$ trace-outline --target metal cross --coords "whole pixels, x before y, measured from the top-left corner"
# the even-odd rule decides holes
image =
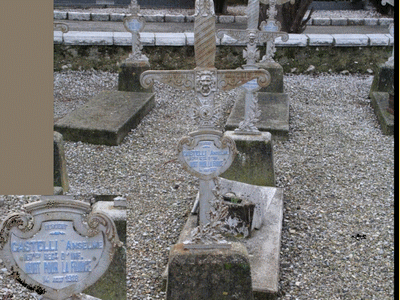
[[[270,74],[265,70],[216,70],[215,65],[216,39],[215,32],[215,20],[214,5],[212,0],[195,0],[194,44],[196,68],[192,70],[158,71],[144,71],[141,76],[141,85],[145,88],[150,88],[156,80],[182,90],[194,90],[196,94],[196,105],[195,118],[198,122],[198,130],[183,138],[179,143],[178,147],[179,157],[185,169],[200,179],[199,201],[200,205],[200,224],[204,225],[209,222],[210,203],[213,199],[212,186],[212,181],[230,166],[236,153],[236,149],[234,141],[223,136],[222,132],[215,129],[215,122],[216,114],[214,104],[214,97],[217,92],[230,90],[256,79],[259,86],[267,86],[270,82]]]
[[[125,17],[123,21],[124,26],[127,31],[131,32],[132,36],[132,52],[128,57],[127,61],[143,61],[147,62],[148,58],[140,52],[143,48],[140,40],[140,31],[143,30],[145,24],[145,20],[143,16],[139,15],[140,7],[135,0],[132,0],[130,7],[131,14]]]

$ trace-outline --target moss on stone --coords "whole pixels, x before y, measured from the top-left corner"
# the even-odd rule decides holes
[[[274,59],[283,66],[284,73],[304,73],[311,65],[315,66],[314,72],[326,72],[339,73],[346,70],[350,73],[369,73],[369,70],[374,70],[377,65],[385,62],[391,55],[392,47],[278,47]],[[114,72],[118,72],[118,66],[130,53],[132,47],[124,46],[78,46],[54,45],[54,70],[59,71],[65,68],[76,70],[84,70],[91,69]],[[195,66],[193,46],[177,47],[169,47],[144,47],[143,52],[149,58],[151,69],[160,70],[193,69]],[[232,46],[218,46],[216,53],[216,68],[221,69],[235,69],[245,64],[242,55],[244,47]],[[265,48],[260,47],[261,53],[265,53]]]

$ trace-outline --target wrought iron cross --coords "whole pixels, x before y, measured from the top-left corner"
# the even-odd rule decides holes
[[[132,0],[130,7],[131,13],[130,15],[124,18],[123,23],[127,31],[131,32],[132,36],[132,52],[128,57],[127,61],[148,61],[147,57],[141,53],[142,47],[143,49],[140,39],[140,34],[139,32],[143,29],[145,24],[145,20],[143,16],[139,15],[140,8],[136,0]]]
[[[196,68],[192,70],[158,71],[146,71],[141,76],[141,83],[144,88],[150,88],[156,80],[182,90],[194,90],[196,94],[196,103],[195,118],[198,122],[198,130],[181,139],[178,146],[179,158],[186,170],[200,179],[199,201],[200,207],[199,221],[202,226],[210,221],[211,202],[214,197],[212,192],[213,180],[230,166],[236,153],[235,142],[231,139],[223,136],[222,132],[215,129],[215,121],[216,115],[214,101],[214,97],[217,92],[233,89],[255,79],[260,86],[267,86],[270,82],[270,74],[265,70],[216,70],[215,65],[216,39],[214,5],[212,0],[195,0],[194,44]]]

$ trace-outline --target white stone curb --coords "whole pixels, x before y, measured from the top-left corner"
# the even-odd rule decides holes
[[[332,35],[334,39],[334,45],[338,47],[346,47],[365,46],[369,46],[369,39],[367,35],[363,34],[332,34]]]
[[[393,18],[313,18],[308,21],[307,25],[330,26],[343,26],[352,25],[356,26],[360,25],[375,26],[387,26],[394,22]],[[123,18],[128,14],[104,13],[95,13],[73,12],[65,12],[54,10],[54,20],[69,20],[92,21],[123,21]],[[152,16],[146,15],[144,16],[147,22],[171,22],[175,23],[190,22],[194,22],[194,16],[174,15],[164,15],[160,14]],[[216,18],[218,23],[234,23],[247,24],[247,16],[241,16],[221,15]]]
[[[384,46],[392,46],[394,42],[393,37],[389,34],[289,34],[289,40],[284,43],[280,37],[275,40],[276,47],[297,47],[317,46],[351,47]],[[72,31],[65,33],[58,31],[54,31],[54,44],[77,45],[103,45],[130,46],[132,37],[129,32],[99,32],[89,31],[85,32],[79,31]],[[160,33],[140,32],[141,41],[143,46],[194,46],[194,33]],[[224,36],[221,40],[217,38],[217,45],[228,46],[245,46],[245,42],[239,42],[228,36]]]
[[[114,33],[110,32],[89,32],[75,31],[71,31],[63,34],[63,43],[66,45],[114,45]]]

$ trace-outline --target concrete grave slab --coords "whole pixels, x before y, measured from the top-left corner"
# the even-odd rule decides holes
[[[63,42],[63,33],[60,31],[54,31],[53,34],[53,38],[54,44],[62,44]]]
[[[393,66],[389,66],[384,63],[379,65],[378,66],[377,74],[374,77],[371,87],[369,96],[372,97],[372,93],[375,92],[389,92],[393,89],[394,83],[394,79],[395,75]]]
[[[289,34],[289,40],[285,42],[284,41],[283,42],[281,37],[278,37],[275,41],[276,46],[296,47],[306,47],[308,44],[308,39],[307,35],[303,34]]]
[[[91,13],[72,12],[68,12],[68,18],[69,20],[80,21],[90,21],[91,17]]]
[[[289,98],[287,94],[281,93],[258,93],[258,107],[261,111],[261,115],[258,122],[254,125],[261,131],[267,131],[271,133],[274,139],[284,140],[288,139],[289,133]],[[227,121],[225,128],[227,130],[233,130],[239,127],[239,123],[243,120],[245,100],[243,96],[237,100]]]
[[[251,237],[240,241],[246,248],[249,255],[250,263],[252,288],[254,296],[258,299],[277,299],[279,276],[279,263],[281,236],[283,215],[283,189],[272,187],[259,187],[220,178],[220,184],[223,192],[232,191],[239,197],[244,197],[255,202],[264,202],[262,224],[259,229],[252,232]],[[188,219],[179,237],[178,244],[185,242],[190,236],[191,231],[197,226],[197,215],[191,214]],[[162,275],[163,279],[167,280],[169,269],[169,265]],[[260,194],[262,199],[256,199],[253,197],[260,198]],[[258,188],[259,192],[255,192]]]
[[[334,26],[347,26],[348,24],[347,18],[331,18],[331,25]]]
[[[268,61],[262,63],[260,62],[256,64],[258,67],[267,70],[271,76],[271,81],[269,85],[260,89],[259,92],[279,93],[283,93],[284,91],[283,74],[283,68],[279,63],[272,61],[273,62]]]
[[[132,128],[136,127],[142,119],[155,105],[154,94],[150,93],[142,93],[111,91],[105,91],[92,98],[90,101],[69,114],[55,123],[55,130],[63,134],[64,140],[79,141],[96,144],[115,145],[119,145]]]
[[[314,18],[313,21],[313,25],[320,26],[327,26],[331,25],[331,19],[329,18]]]
[[[185,46],[186,44],[186,38],[184,33],[155,33],[155,45],[158,46]]]
[[[92,22],[93,21],[109,21],[110,19],[110,14],[108,13],[91,13]]]

